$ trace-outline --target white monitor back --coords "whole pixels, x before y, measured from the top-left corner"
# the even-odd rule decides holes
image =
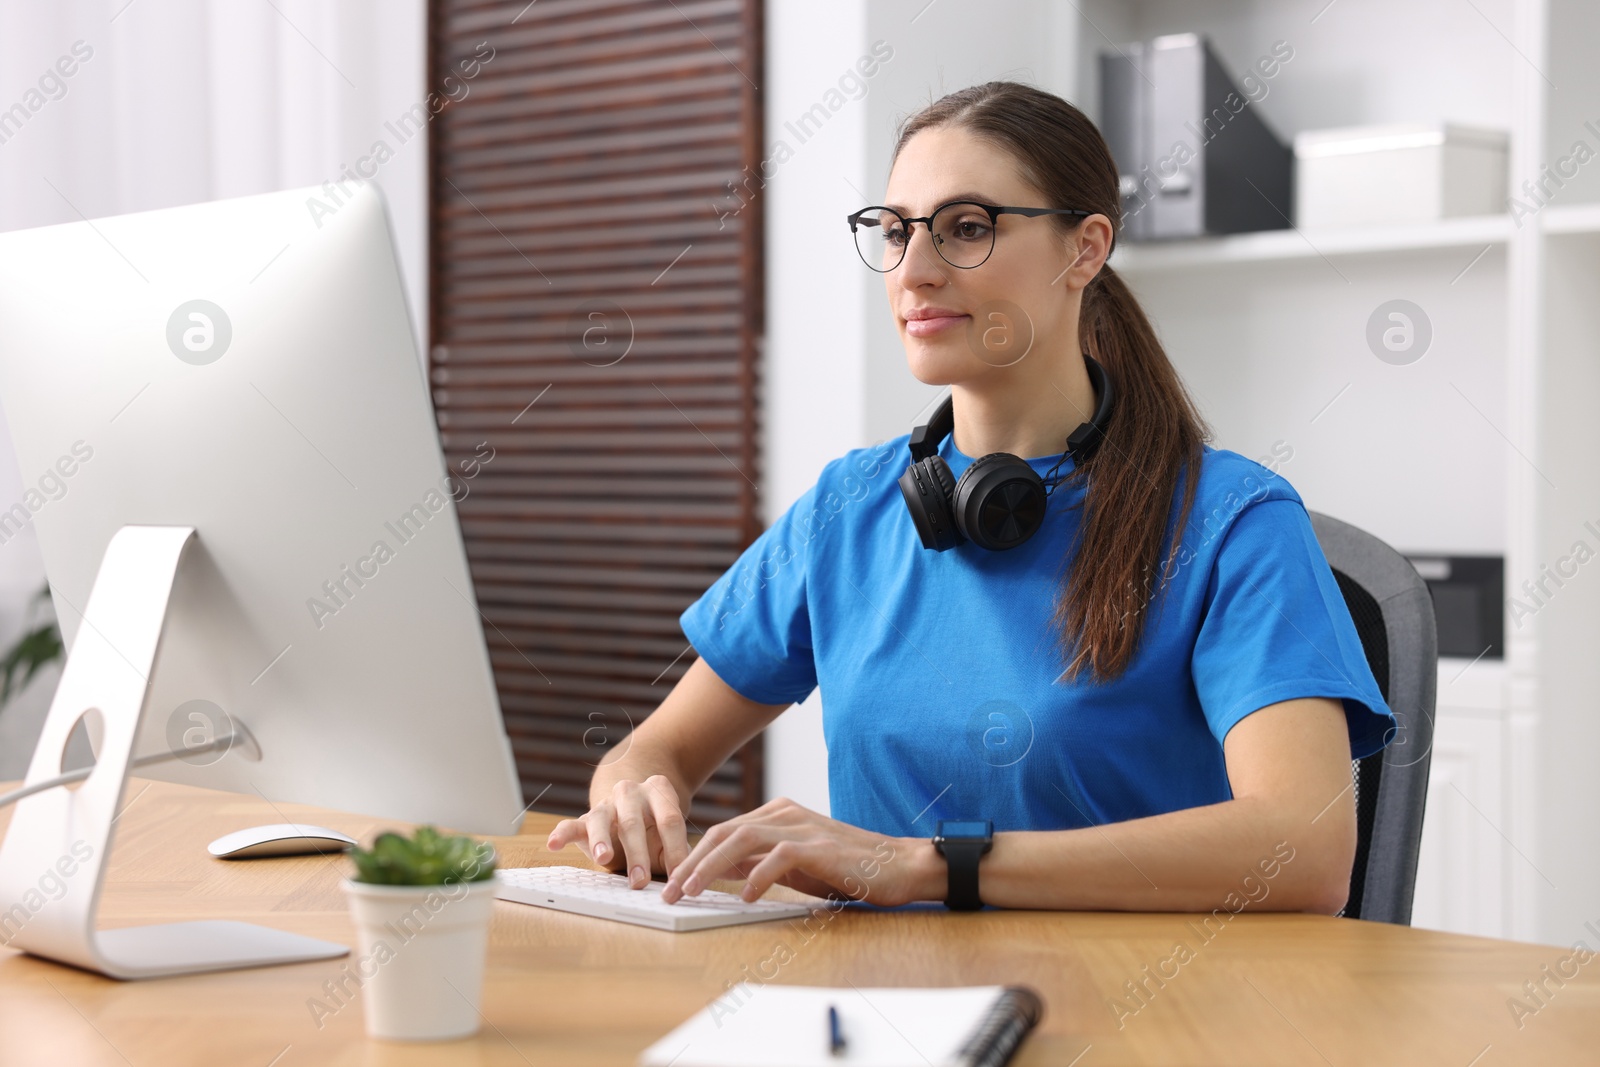
[[[351,187],[330,215],[325,189],[302,189],[0,235],[0,388],[28,495],[0,517],[0,541],[35,523],[64,640],[71,645],[107,542],[123,524],[193,525],[199,536],[180,566],[135,753],[183,750],[242,721],[260,744],[260,762],[209,753],[149,768],[152,777],[481,833],[514,833],[523,801],[501,716],[455,506],[494,449],[489,440],[447,472],[410,324],[382,198],[371,185]]]

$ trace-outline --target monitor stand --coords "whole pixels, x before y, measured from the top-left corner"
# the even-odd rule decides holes
[[[98,718],[98,761],[82,785],[50,789],[19,800],[0,850],[0,935],[13,948],[120,979],[139,979],[335,958],[349,953],[347,946],[238,921],[198,921],[98,930],[97,909],[114,829],[178,566],[195,533],[193,526],[122,526],[107,546],[24,784],[58,777],[70,733],[81,718]]]

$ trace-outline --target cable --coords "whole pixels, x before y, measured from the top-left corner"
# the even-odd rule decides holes
[[[128,763],[129,770],[222,749],[225,753],[236,742],[249,749],[255,746],[254,738],[241,726],[235,730],[204,745],[187,748],[180,752],[167,752],[135,758]],[[34,794],[83,780],[89,777],[96,767],[90,766],[20,788],[0,796],[0,808],[6,807]]]

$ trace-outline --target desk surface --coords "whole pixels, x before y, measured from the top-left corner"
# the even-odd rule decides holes
[[[992,912],[952,916],[941,909],[879,913],[846,909],[812,927],[775,923],[674,935],[499,901],[495,911],[484,995],[485,1025],[473,1040],[411,1046],[367,1040],[358,1000],[318,1021],[313,1005],[345,960],[124,984],[0,948],[0,1064],[155,1065],[453,1064],[573,1067],[634,1063],[638,1052],[739,979],[840,986],[1030,983],[1043,994],[1048,1016],[1014,1064],[1095,1067],[1115,1064],[1472,1065],[1595,1063],[1600,1056],[1600,960],[1591,961],[1570,980],[1546,978],[1571,951],[1316,916],[1242,913],[1206,937],[1192,916],[1107,913]],[[206,843],[232,829],[290,818],[328,825],[364,839],[381,825],[372,819],[165,784],[131,782],[101,908],[104,926],[205,918],[243,919],[353,945],[354,934],[338,883],[350,866],[343,856],[226,863],[207,856]],[[493,838],[506,867],[574,862],[541,844],[555,817],[530,813],[521,836]],[[1528,1000],[1523,983],[1543,979],[1549,994]],[[1125,983],[1142,981],[1153,991],[1134,1001]],[[1513,1016],[1514,997],[1532,1012]]]

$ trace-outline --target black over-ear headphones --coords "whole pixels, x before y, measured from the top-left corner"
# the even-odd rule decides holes
[[[1048,497],[1056,483],[1048,486],[1024,459],[1001,451],[977,458],[956,482],[943,458],[937,454],[938,443],[953,430],[953,404],[947,396],[928,423],[912,430],[909,443],[912,462],[898,482],[924,548],[943,551],[969,540],[988,550],[1008,550],[1028,540],[1042,526]],[[1103,441],[1113,404],[1113,384],[1102,366],[1085,351],[1086,367],[1098,400],[1092,420],[1079,425],[1067,438],[1065,451],[1057,466],[1069,455],[1080,465]]]

